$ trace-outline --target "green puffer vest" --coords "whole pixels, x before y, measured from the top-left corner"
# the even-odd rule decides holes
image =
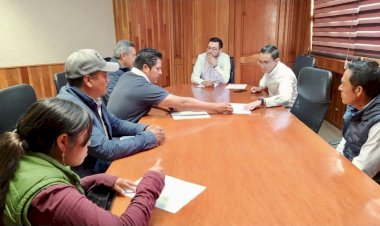
[[[5,209],[4,207],[3,224],[6,225],[31,225],[27,218],[28,210],[31,203],[35,196],[43,189],[52,185],[61,184],[74,185],[80,193],[85,194],[80,184],[80,179],[78,175],[71,171],[69,167],[64,166],[54,159],[42,153],[27,152],[22,158],[12,180],[10,181],[9,188],[6,198]]]

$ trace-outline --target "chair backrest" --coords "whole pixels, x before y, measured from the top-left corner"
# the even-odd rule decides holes
[[[232,57],[230,57],[231,68],[230,73],[230,77],[228,83],[234,83],[234,58]]]
[[[62,87],[66,85],[67,83],[67,78],[65,72],[59,72],[54,75],[54,82],[56,87],[57,93],[58,94],[61,88]]]
[[[0,90],[0,133],[8,131],[13,131],[16,127],[16,125],[21,115],[25,113],[32,104],[36,102],[37,98],[34,89],[28,84],[21,84],[14,86],[10,87]]]
[[[299,74],[302,68],[307,67],[314,67],[315,63],[315,58],[311,56],[303,55],[301,55],[297,57],[295,61],[292,69],[295,74],[298,80]]]
[[[291,110],[291,112],[305,124],[315,132],[317,133],[321,126],[328,108],[330,101],[330,97],[332,78],[332,72],[316,68],[308,67],[304,67],[300,72],[297,86],[298,90],[298,95],[294,104]]]

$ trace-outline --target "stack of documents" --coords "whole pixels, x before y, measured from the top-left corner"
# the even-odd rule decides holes
[[[183,111],[179,112],[175,112],[171,113],[171,117],[172,116],[174,120],[189,119],[194,119],[207,118],[211,118],[211,116],[206,112],[202,112],[186,111]]]
[[[188,182],[169,176],[165,176],[165,186],[158,199],[156,203],[156,207],[167,211],[173,213],[177,212],[188,203],[206,189],[206,187]],[[127,189],[127,197],[133,198],[136,193],[128,193],[129,191]],[[140,182],[141,178],[134,183],[138,184]]]

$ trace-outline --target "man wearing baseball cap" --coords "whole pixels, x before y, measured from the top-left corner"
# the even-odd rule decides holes
[[[65,70],[69,85],[62,88],[57,97],[63,99],[72,101],[80,106],[88,112],[93,120],[93,128],[90,140],[91,144],[88,147],[88,155],[82,165],[73,169],[82,177],[96,173],[105,172],[111,161],[138,153],[138,152],[152,148],[160,144],[164,139],[164,134],[162,128],[157,125],[152,125],[148,126],[119,119],[107,110],[102,101],[101,97],[106,94],[108,82],[107,72],[113,72],[119,70],[119,64],[111,62],[106,62],[100,54],[96,50],[90,49],[82,49],[71,54],[65,62]],[[113,139],[113,137],[121,137],[123,136],[130,136],[126,139]]]

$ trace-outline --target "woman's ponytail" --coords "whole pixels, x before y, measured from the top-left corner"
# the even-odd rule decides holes
[[[1,187],[0,196],[0,222],[2,222],[6,200],[7,193],[8,193],[9,184],[14,174],[18,167],[19,162],[24,153],[24,148],[28,145],[25,141],[21,139],[20,135],[16,132],[7,132],[0,135],[0,189]]]

